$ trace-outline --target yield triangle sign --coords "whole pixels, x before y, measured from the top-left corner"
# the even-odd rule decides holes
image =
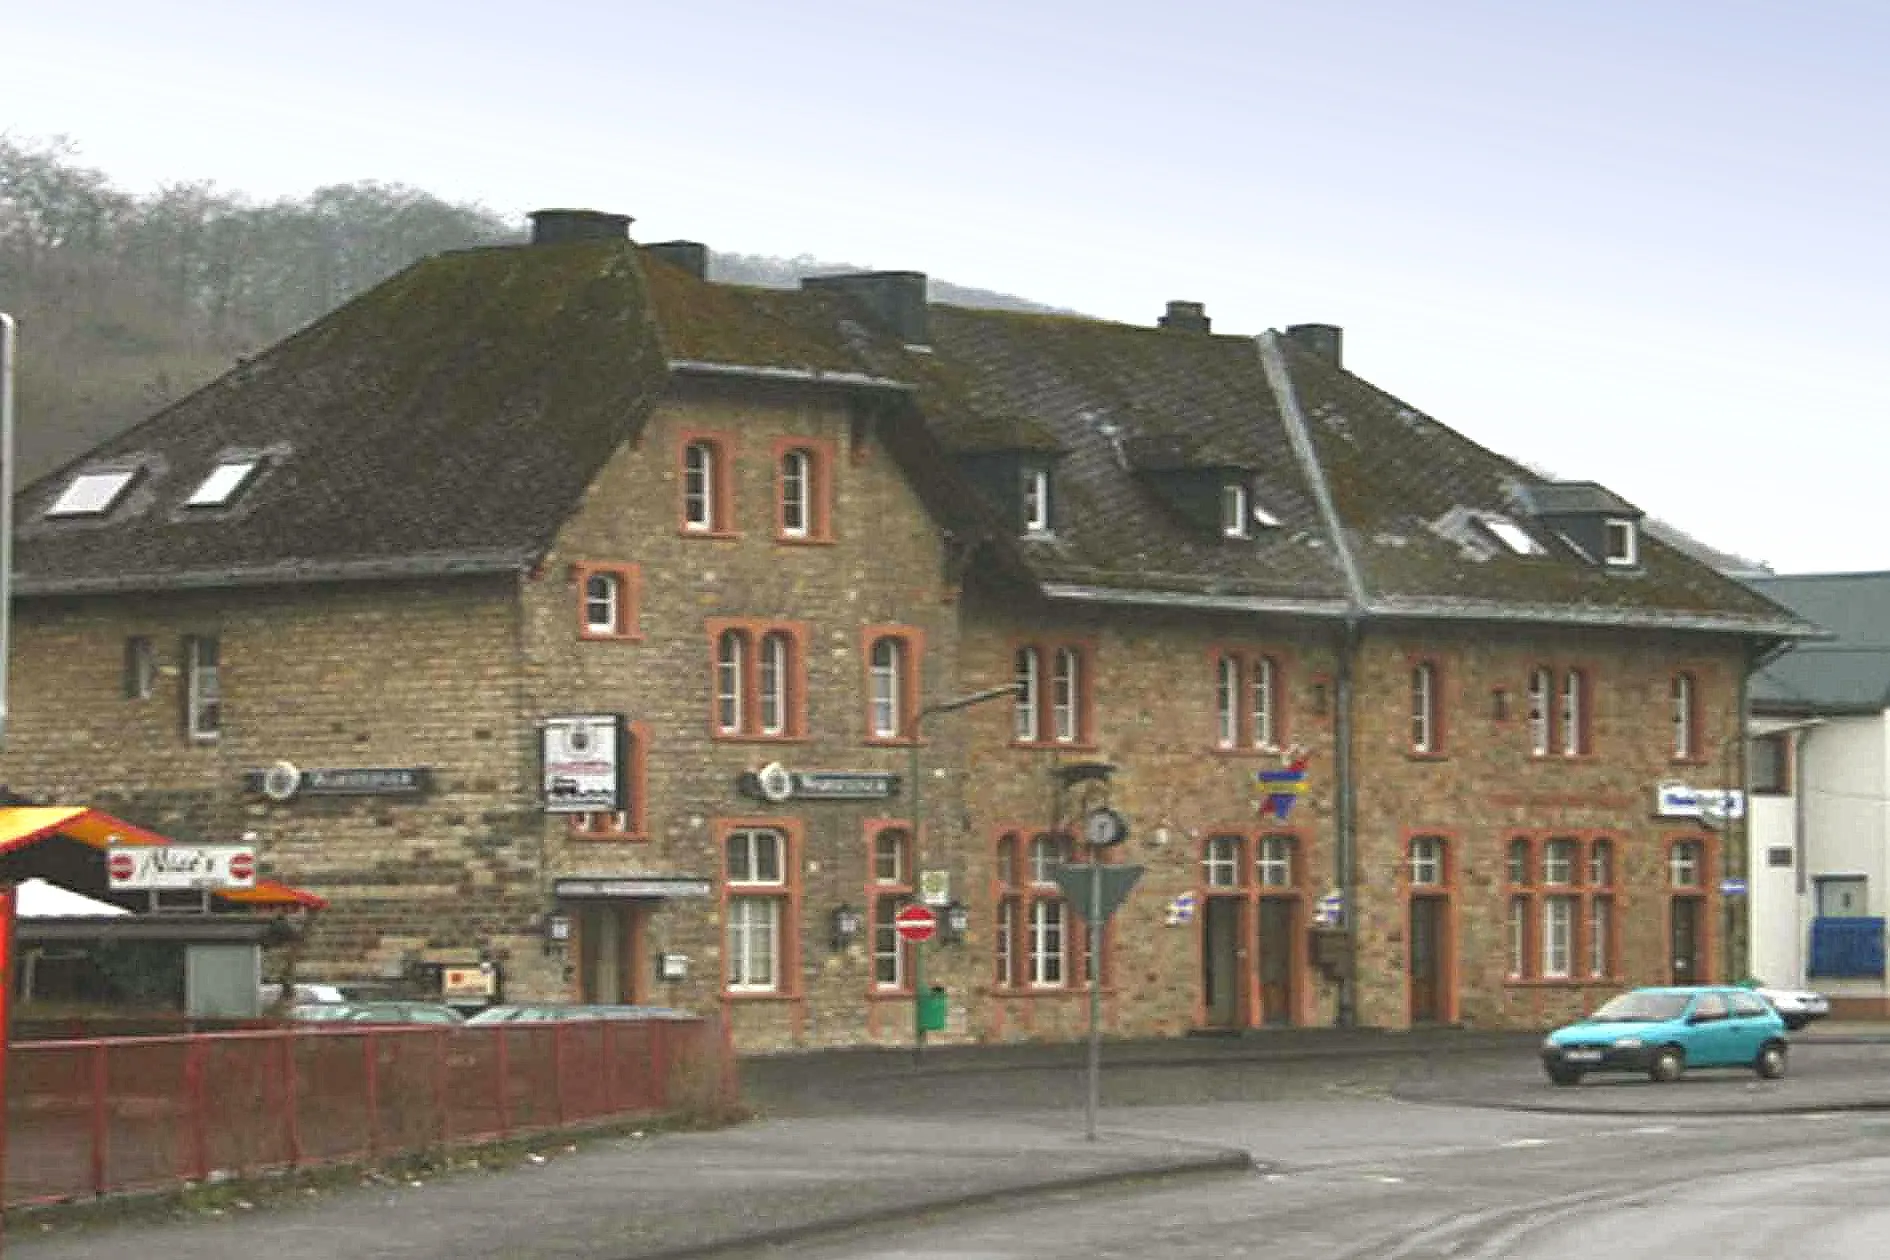
[[[1068,863],[1054,867],[1053,877],[1073,908],[1087,921],[1107,921],[1126,899],[1144,873],[1144,866],[1103,864],[1100,868],[1100,910],[1095,912],[1092,893],[1094,863]]]

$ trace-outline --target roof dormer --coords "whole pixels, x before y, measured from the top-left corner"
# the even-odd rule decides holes
[[[1212,453],[1195,450],[1185,438],[1168,435],[1133,439],[1122,443],[1122,458],[1132,473],[1167,507],[1203,533],[1211,532],[1225,539],[1247,539],[1280,526],[1280,520],[1260,500],[1252,469]]]
[[[1590,562],[1613,570],[1638,570],[1641,564],[1641,510],[1594,482],[1542,482],[1522,488],[1521,496],[1530,513]]]

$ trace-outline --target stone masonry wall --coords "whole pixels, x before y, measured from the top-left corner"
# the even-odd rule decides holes
[[[525,747],[518,736],[513,583],[494,581],[395,583],[21,602],[16,612],[11,722],[0,777],[15,791],[51,802],[96,805],[183,841],[232,842],[254,831],[263,872],[329,897],[300,960],[302,975],[341,978],[398,975],[412,961],[475,958],[480,948],[506,950],[536,904],[541,858],[536,827],[520,823]],[[244,774],[282,759],[303,767],[429,766],[436,788],[424,798],[303,796],[278,804],[244,790]],[[213,633],[220,639],[223,724],[216,742],[192,743],[183,731],[182,638]],[[123,687],[125,640],[133,634],[151,638],[161,665],[155,695],[128,700]]]

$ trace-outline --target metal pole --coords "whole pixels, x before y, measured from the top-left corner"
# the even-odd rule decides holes
[[[13,315],[0,311],[0,750],[5,747],[8,713],[8,667],[10,652],[16,442],[15,435],[14,388],[17,329]]]
[[[1016,693],[1019,684],[1011,683],[920,708],[913,717],[909,750],[909,770],[913,841],[912,851],[915,868],[920,865],[920,844],[922,831],[920,750],[925,719],[936,714],[956,711]],[[913,946],[913,984],[914,1058],[916,1063],[921,1057],[925,1042],[925,1030],[923,1024],[923,944],[915,942]]]
[[[1103,917],[1101,913],[1102,887],[1100,853],[1092,846],[1090,858],[1089,924],[1089,1032],[1085,1140],[1094,1141],[1097,1135],[1097,1115],[1100,1088],[1101,1006],[1100,976],[1102,955]]]

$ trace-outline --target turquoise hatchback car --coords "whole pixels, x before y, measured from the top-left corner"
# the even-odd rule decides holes
[[[1744,1067],[1769,1080],[1785,1075],[1787,1047],[1785,1023],[1769,1003],[1749,989],[1715,986],[1639,988],[1612,998],[1583,1020],[1555,1030],[1541,1045],[1541,1059],[1549,1079],[1558,1086],[1576,1086],[1588,1072],[1644,1072],[1655,1082],[1674,1082],[1688,1067]]]

